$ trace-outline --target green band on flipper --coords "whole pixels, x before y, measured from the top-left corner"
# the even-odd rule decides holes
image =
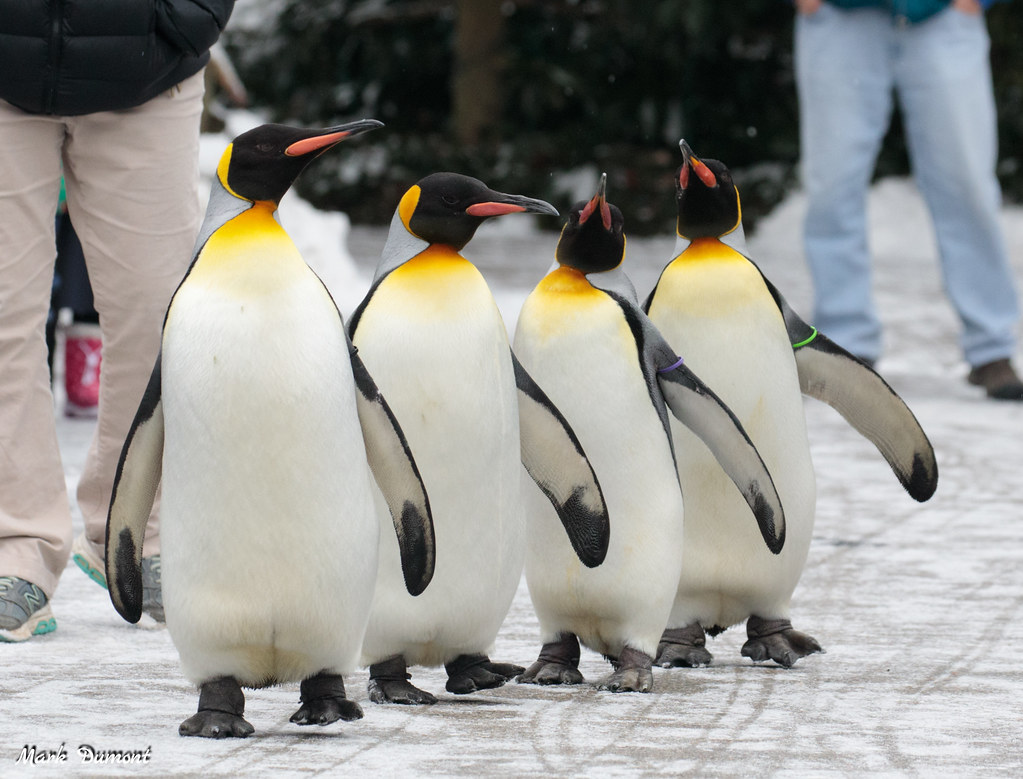
[[[816,338],[818,334],[818,330],[816,328],[812,328],[813,331],[811,335],[802,341],[799,342],[792,345],[792,349],[798,349],[812,342]]]

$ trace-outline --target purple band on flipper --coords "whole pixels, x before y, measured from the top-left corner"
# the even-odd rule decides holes
[[[666,373],[676,369],[684,363],[684,358],[680,357],[675,363],[668,367],[662,369],[658,369],[658,373]]]

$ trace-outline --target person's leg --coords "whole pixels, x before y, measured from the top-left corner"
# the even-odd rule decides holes
[[[85,524],[85,535],[96,554],[102,555],[106,517],[119,454],[158,355],[162,322],[171,296],[188,267],[202,214],[197,196],[199,123],[202,105],[202,77],[199,73],[172,90],[133,110],[94,114],[73,119],[64,159],[69,211],[84,250],[102,330],[103,356],[98,424],[76,493]],[[159,533],[154,514],[147,528],[144,555],[149,557],[159,552]]]
[[[815,325],[850,352],[867,359],[876,360],[881,352],[881,329],[871,291],[871,260],[867,242],[866,195],[879,148],[890,121],[892,104],[890,57],[891,21],[886,11],[875,9],[840,10],[825,3],[815,15],[797,17],[795,32],[796,77],[799,98],[802,175],[808,203],[804,232],[804,246],[815,289]]]
[[[64,474],[58,446],[48,368],[45,329],[51,296],[55,253],[54,231],[60,179],[60,151],[65,129],[58,119],[29,115],[0,100],[0,318],[0,576],[16,576],[40,587],[51,598],[69,555],[71,524]]]
[[[947,293],[963,323],[961,343],[967,360],[973,367],[1013,355],[1020,310],[1000,221],[1001,194],[995,172],[997,153],[997,126],[988,54],[989,40],[983,15],[972,16],[950,9],[921,24],[901,30],[896,69],[898,94],[902,106],[914,173],[933,218]]]

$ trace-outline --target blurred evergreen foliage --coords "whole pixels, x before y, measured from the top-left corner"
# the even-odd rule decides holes
[[[1023,2],[1012,0],[1012,2],[995,4],[988,13],[988,25],[992,40],[992,64],[999,118],[999,132],[1000,150],[999,173],[1006,199],[1023,204]]]
[[[623,209],[629,233],[672,232],[674,221],[672,176],[681,159],[676,142],[684,136],[699,154],[727,162],[741,186],[747,230],[797,183],[798,121],[792,62],[792,9],[782,0],[688,0],[508,0],[501,5],[502,50],[501,113],[477,144],[459,143],[452,95],[455,25],[459,0],[277,0],[266,10],[264,24],[228,28],[226,43],[256,105],[267,108],[277,121],[321,126],[364,116],[380,119],[387,127],[316,163],[299,182],[303,195],[322,207],[342,209],[359,222],[387,222],[406,187],[435,170],[453,170],[476,176],[498,189],[548,199],[562,210],[570,204],[574,170],[608,171],[610,198]],[[989,13],[1001,124],[1003,181],[1008,196],[1023,200],[1023,171],[1018,163],[1023,144],[1023,1],[997,5]],[[905,148],[896,122],[879,163],[879,174],[906,172]]]

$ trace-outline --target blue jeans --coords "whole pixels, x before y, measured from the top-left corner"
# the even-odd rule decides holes
[[[884,9],[839,10],[826,2],[816,14],[797,17],[795,32],[796,73],[799,96],[803,178],[808,200],[804,242],[816,294],[815,324],[845,348],[861,357],[876,359],[881,352],[881,328],[871,292],[871,262],[867,244],[866,196],[880,146],[890,122],[894,92],[898,95],[915,178],[934,222],[946,291],[962,322],[961,346],[968,362],[974,366],[1013,355],[1020,310],[998,216],[1002,198],[996,177],[997,129],[989,60],[989,40],[983,15],[972,16],[948,9],[916,25],[898,25]]]

